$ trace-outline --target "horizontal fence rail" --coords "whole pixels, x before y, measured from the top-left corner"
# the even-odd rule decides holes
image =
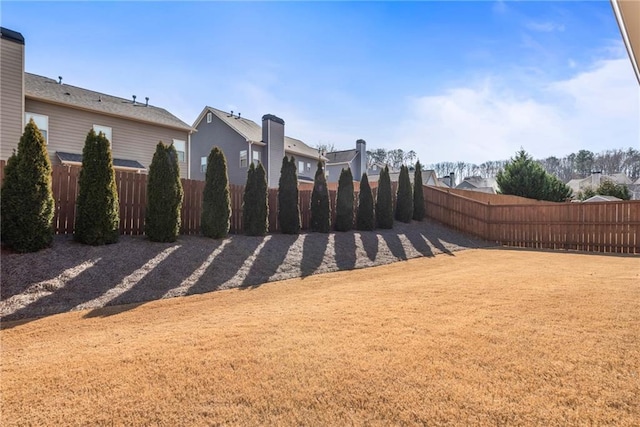
[[[519,197],[478,193],[465,190],[444,189],[440,187],[424,186],[426,216],[457,230],[507,246],[621,253],[640,253],[640,201],[603,202],[595,203],[560,203],[542,202]],[[116,181],[120,205],[120,233],[127,235],[143,235],[144,231],[147,191],[147,175],[116,170]],[[52,187],[55,203],[54,227],[57,234],[72,234],[75,222],[75,208],[78,185],[79,167],[53,165],[52,170]],[[184,198],[181,213],[181,234],[199,235],[204,181],[182,179]],[[243,229],[242,218],[244,185],[230,185],[231,205],[230,233],[241,233]],[[310,223],[311,186],[300,185],[299,200],[302,230],[309,230]],[[278,205],[277,189],[269,189],[268,197],[269,211],[269,232],[279,232],[277,217]],[[332,220],[334,224],[337,192],[335,184],[329,187]],[[5,161],[0,161],[0,182],[4,177]],[[393,203],[395,207],[397,182],[392,184]],[[358,187],[356,185],[354,209],[357,209]],[[374,186],[372,190],[375,198],[378,189]]]
[[[427,216],[457,230],[506,246],[572,250],[612,253],[640,253],[640,201],[628,201],[585,203],[559,203],[532,201],[528,203],[513,204],[514,199],[506,199],[511,196],[494,195],[491,201],[486,203],[466,196],[462,193],[434,187],[424,187]]]

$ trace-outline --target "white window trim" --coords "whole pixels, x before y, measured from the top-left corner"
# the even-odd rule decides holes
[[[300,174],[305,172],[305,162],[303,161],[299,161],[298,166],[298,173]]]
[[[104,132],[103,133],[109,142],[110,146],[112,145],[113,131],[112,127],[106,126],[105,125],[93,124],[93,129],[96,134],[99,134],[100,132]],[[108,129],[108,133],[104,131]]]
[[[202,156],[201,159],[201,171],[202,173],[206,173],[207,165],[207,156]]]
[[[49,135],[48,116],[41,114],[33,113],[29,112],[25,112],[24,118],[25,120],[25,127],[28,123],[30,118],[33,118],[36,125],[41,132],[44,130],[45,134],[43,135],[45,139],[45,144],[48,145]],[[42,123],[43,120],[46,123],[45,126],[38,125],[38,121]],[[43,130],[43,127],[47,127],[45,128]]]
[[[212,112],[208,112],[206,116],[206,121],[207,123],[211,123],[212,121],[212,116],[213,116]]]
[[[257,167],[257,165],[260,161],[261,163],[261,152],[259,151],[253,150],[252,153],[252,160]]]
[[[178,161],[182,163],[186,163],[186,142],[183,140],[173,139],[173,145],[176,150],[178,157]],[[184,148],[180,151],[179,148]],[[180,154],[180,153],[182,153],[182,159]],[[178,146],[181,144],[181,147]]]
[[[242,168],[247,168],[248,166],[248,151],[246,150],[241,150],[239,154],[239,167]],[[243,163],[243,159],[244,161],[244,166]]]

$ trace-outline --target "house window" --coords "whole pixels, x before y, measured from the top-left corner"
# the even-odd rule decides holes
[[[307,171],[311,171],[311,163],[308,162],[306,165]]]
[[[201,172],[206,173],[207,165],[207,158],[208,157],[204,156],[202,157],[201,158]]]
[[[95,125],[94,123],[93,128],[93,129],[96,134],[98,134],[102,132],[109,142],[111,145],[112,141],[112,128],[110,127],[99,125]]]
[[[259,151],[252,151],[252,157],[253,162],[257,167],[257,165],[261,160],[261,152]]]
[[[185,141],[181,140],[178,140],[174,139],[173,141],[173,145],[176,150],[179,162],[185,162],[186,156],[186,145]]]
[[[299,161],[298,173],[303,174],[305,170],[305,163],[303,161]]]
[[[240,151],[240,167],[242,168],[246,168],[248,165],[248,157],[247,150],[244,150]]]
[[[210,112],[208,112],[206,118],[207,116],[207,123],[211,123],[212,121],[212,113]]]
[[[374,164],[372,167],[372,170],[375,171],[377,170],[377,165]]]
[[[33,119],[36,125],[44,137],[46,143],[48,144],[48,116],[37,114],[27,112],[25,115],[25,123],[28,123],[30,119]]]

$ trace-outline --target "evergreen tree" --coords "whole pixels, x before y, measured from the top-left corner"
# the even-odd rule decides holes
[[[386,167],[380,172],[375,209],[377,225],[377,228],[384,229],[393,229],[393,210],[392,191],[388,166],[384,166]]]
[[[402,222],[407,223],[411,222],[413,214],[413,197],[408,168],[406,165],[402,165],[400,170],[397,193],[396,206],[396,212],[395,219]]]
[[[17,252],[34,252],[52,245],[54,231],[52,224],[54,213],[54,201],[52,193],[51,180],[52,171],[44,137],[31,119],[26,126],[18,145],[18,151],[11,156],[6,163],[4,180],[1,192],[1,238],[3,243]]]
[[[360,183],[359,201],[358,206],[357,213],[356,226],[358,230],[367,231],[372,231],[375,227],[375,220],[374,209],[373,196],[366,172],[363,174]]]
[[[205,183],[205,187],[203,193],[203,210],[201,218],[201,226],[203,235],[209,237],[217,239],[226,237],[229,231],[230,225],[231,208],[230,203],[230,194],[227,171],[226,159],[220,147],[214,146],[208,156]]]
[[[300,214],[297,183],[297,171],[294,156],[289,159],[286,155],[283,160],[279,182],[278,199],[278,221],[280,229],[283,234],[298,234],[300,230]]]
[[[314,179],[314,184],[311,199],[311,207],[310,230],[316,232],[327,233],[330,231],[331,219],[331,214],[329,197],[329,193],[323,166],[321,161],[318,161],[317,168]]]
[[[338,231],[350,231],[353,227],[354,196],[353,177],[350,168],[342,169],[339,179],[336,205],[336,220],[335,229]]]
[[[627,186],[622,184],[618,184],[608,179],[604,179],[595,189],[592,187],[588,187],[581,191],[577,195],[578,200],[585,200],[592,197],[596,195],[603,195],[616,197],[623,200],[629,200],[631,196]]]
[[[506,164],[504,170],[498,173],[496,179],[500,193],[514,195],[538,200],[559,201],[566,200],[567,196],[571,194],[571,190],[557,178],[547,173],[539,163],[535,161],[522,149],[516,153],[516,157]]]
[[[252,162],[249,167],[243,202],[243,219],[244,231],[246,235],[255,236],[262,236],[266,234],[268,230],[268,192],[265,169],[260,162],[256,168]]]
[[[183,200],[183,190],[180,175],[177,153],[173,145],[167,146],[159,141],[150,166],[147,184],[147,204],[145,218],[145,232],[150,241],[163,242],[172,242],[176,241],[181,226],[181,208]]]
[[[75,240],[82,243],[92,245],[99,245],[115,243],[119,238],[119,202],[111,152],[109,141],[101,131],[98,135],[92,128],[86,138],[83,150],[83,159],[78,182],[79,188],[76,206],[76,217],[74,235]]]
[[[423,188],[423,183],[421,171],[422,166],[419,160],[416,162],[414,176],[413,201],[413,219],[417,221],[422,221],[425,216],[425,208]]]

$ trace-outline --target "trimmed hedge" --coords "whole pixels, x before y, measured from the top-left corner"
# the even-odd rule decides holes
[[[356,221],[356,229],[363,231],[372,231],[375,227],[375,219],[373,195],[368,179],[367,174],[363,172],[360,184],[359,200]]]
[[[402,165],[400,170],[397,193],[396,206],[395,219],[401,222],[410,223],[413,215],[413,195],[409,175],[408,166]]]
[[[297,178],[297,170],[294,157],[289,158],[284,155],[279,182],[278,201],[278,222],[280,230],[283,234],[299,234],[301,225],[298,195]]]
[[[310,212],[311,210],[310,227],[311,231],[316,232],[327,233],[330,231],[331,217],[329,194],[324,169],[321,161],[318,161],[317,168],[314,179],[314,184],[311,199],[311,203]]]
[[[384,229],[393,229],[393,210],[392,191],[388,166],[387,166],[380,172],[375,211],[376,214],[377,228]]]
[[[112,158],[110,144],[105,135],[101,132],[97,135],[92,128],[86,138],[83,153],[83,159],[78,182],[79,188],[77,200],[74,239],[79,242],[91,245],[100,245],[116,243],[119,239],[119,203]]]
[[[335,227],[336,231],[350,231],[353,227],[354,195],[353,176],[349,167],[342,169],[339,179],[337,195],[336,210],[336,222]]]
[[[230,201],[230,194],[227,171],[226,159],[222,150],[218,147],[214,146],[208,156],[205,183],[205,187],[203,193],[203,210],[201,218],[201,228],[204,236],[217,239],[226,237],[229,233],[231,212]]]
[[[413,197],[413,219],[417,221],[422,221],[425,216],[425,208],[423,187],[423,183],[421,170],[422,166],[418,160],[415,166],[414,178]]]
[[[176,151],[173,145],[168,146],[159,141],[149,169],[147,188],[147,204],[145,216],[145,232],[150,241],[163,242],[175,242],[178,236],[181,223],[181,210],[183,199],[183,189],[180,177],[180,171]]]
[[[26,126],[18,145],[18,150],[8,159],[5,169],[5,177],[1,192],[1,238],[3,243],[17,252],[34,252],[52,245],[54,232],[52,224],[54,213],[54,202],[51,185],[51,166],[44,137],[31,119]]]

